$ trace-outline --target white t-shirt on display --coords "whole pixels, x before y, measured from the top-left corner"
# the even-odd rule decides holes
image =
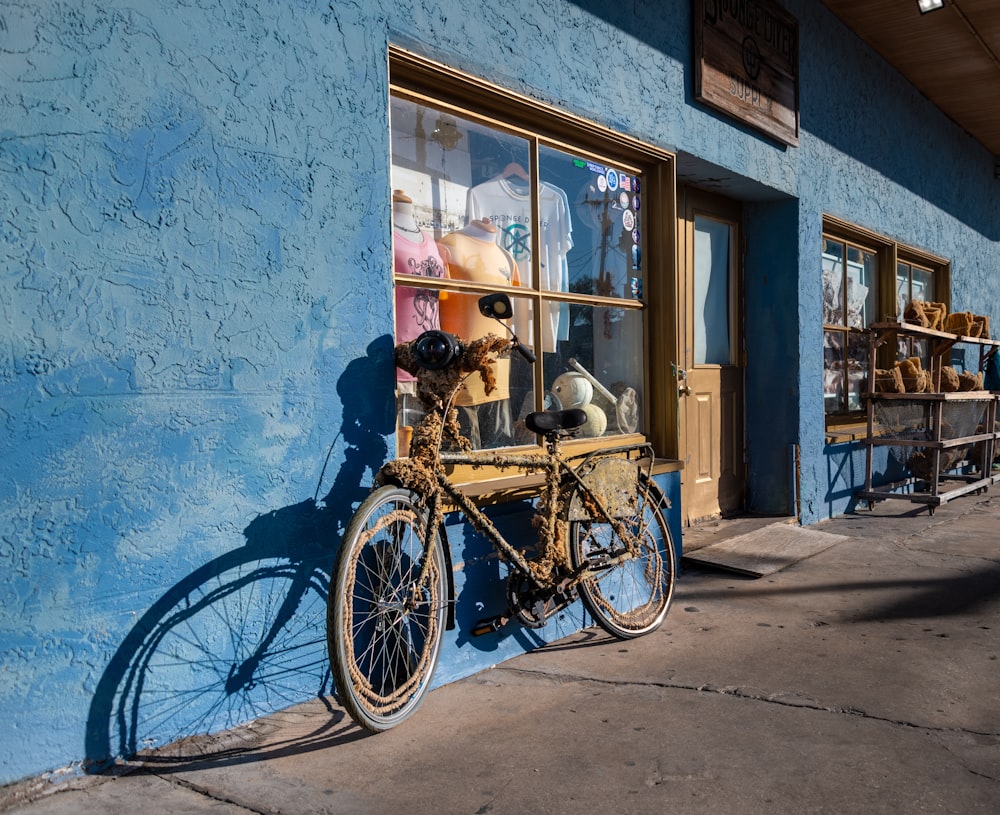
[[[486,219],[497,228],[497,243],[512,255],[517,263],[522,281],[531,281],[531,201],[527,185],[516,185],[501,175],[469,189],[467,200],[467,221]],[[542,234],[540,238],[540,286],[543,291],[567,291],[569,283],[567,255],[572,246],[572,227],[568,198],[560,188],[543,181],[540,187],[539,209]],[[569,339],[569,306],[564,303],[550,303],[548,321],[542,327],[543,351],[554,351],[558,340]]]

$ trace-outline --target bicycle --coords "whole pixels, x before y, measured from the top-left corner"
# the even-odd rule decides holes
[[[525,426],[544,440],[544,450],[533,452],[475,450],[461,433],[452,400],[465,378],[479,371],[488,393],[496,386],[491,362],[516,350],[531,364],[536,358],[503,321],[513,316],[510,298],[500,292],[479,298],[480,313],[497,320],[509,337],[490,334],[466,344],[444,331],[430,331],[396,348],[396,364],[417,377],[417,395],[427,412],[413,432],[409,455],[386,463],[377,474],[373,490],[351,519],[335,561],[327,615],[328,650],[338,699],[355,722],[374,733],[393,728],[415,712],[429,689],[445,631],[455,626],[451,561],[442,527],[445,512],[456,509],[490,542],[509,569],[506,612],[475,624],[473,636],[498,631],[514,620],[535,629],[579,597],[598,625],[620,639],[640,636],[659,628],[671,604],[676,572],[675,552],[662,510],[667,501],[651,476],[653,450],[644,442],[565,457],[560,448],[588,419],[580,408],[534,412],[525,417]],[[506,540],[485,513],[449,479],[448,466],[462,463],[543,475],[533,522],[538,531],[537,553],[532,557]]]

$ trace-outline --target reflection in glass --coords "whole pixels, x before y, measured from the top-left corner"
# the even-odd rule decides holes
[[[897,319],[902,320],[907,305],[913,300],[932,302],[936,300],[935,294],[933,273],[929,270],[914,266],[904,262],[897,262]]]
[[[823,323],[829,325],[844,325],[843,302],[844,298],[843,261],[845,249],[843,243],[825,239],[822,260]]]
[[[854,247],[849,247],[847,263],[846,293],[847,325],[853,328],[865,328],[875,312],[875,300],[877,289],[875,283],[877,272],[877,256],[873,253]]]
[[[898,322],[904,320],[904,313],[907,305],[913,299],[910,290],[910,281],[909,268],[907,264],[900,263],[897,265],[896,298],[896,305],[897,309],[896,318]]]
[[[850,332],[847,336],[847,365],[846,372],[847,402],[846,407],[848,411],[858,411],[862,409],[862,396],[866,389],[867,377],[867,356],[868,344],[866,334],[859,332]]]
[[[906,308],[912,300],[931,302],[936,301],[933,273],[929,270],[914,266],[904,262],[897,262],[897,320],[903,321]],[[899,337],[896,344],[898,360],[917,356],[927,370],[931,365],[929,342],[925,340],[916,340],[910,337]]]
[[[842,412],[844,400],[845,363],[844,356],[844,333],[835,331],[824,331],[824,407],[825,413],[829,414]]]
[[[693,302],[694,336],[693,344],[695,364],[731,365],[730,310],[731,237],[732,228],[729,224],[696,215],[694,223],[694,281]]]
[[[641,179],[632,172],[618,167],[578,157],[543,145],[539,150],[540,174],[542,185],[542,257],[539,264],[543,271],[542,288],[606,297],[631,298],[633,277],[641,281],[641,267],[639,211]],[[563,206],[569,214],[563,221]]]
[[[912,299],[918,299],[927,302],[933,302],[937,299],[934,289],[932,272],[916,267],[912,267]]]

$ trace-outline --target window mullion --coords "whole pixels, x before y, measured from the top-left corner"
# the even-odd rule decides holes
[[[533,367],[534,394],[535,410],[542,410],[545,388],[544,378],[545,374],[542,354],[543,344],[543,313],[547,307],[543,302],[541,292],[541,230],[540,193],[541,185],[539,155],[539,139],[533,136],[529,140],[530,147],[529,168],[529,175],[531,207],[531,269],[532,313],[534,317],[532,321],[532,343],[538,354],[539,361]]]

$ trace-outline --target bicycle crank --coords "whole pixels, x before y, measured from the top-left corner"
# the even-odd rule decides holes
[[[475,624],[471,630],[471,636],[479,636],[498,631],[514,618],[526,627],[534,629],[543,627],[548,619],[576,600],[578,596],[570,578],[565,578],[554,586],[539,588],[525,576],[515,572],[508,577],[507,588],[508,610],[503,614],[481,620]]]
[[[566,607],[576,599],[576,592],[569,587],[567,579],[551,587],[538,588],[524,576],[515,572],[508,577],[507,588],[508,602],[512,613],[525,627],[538,628],[544,626],[548,618]]]

